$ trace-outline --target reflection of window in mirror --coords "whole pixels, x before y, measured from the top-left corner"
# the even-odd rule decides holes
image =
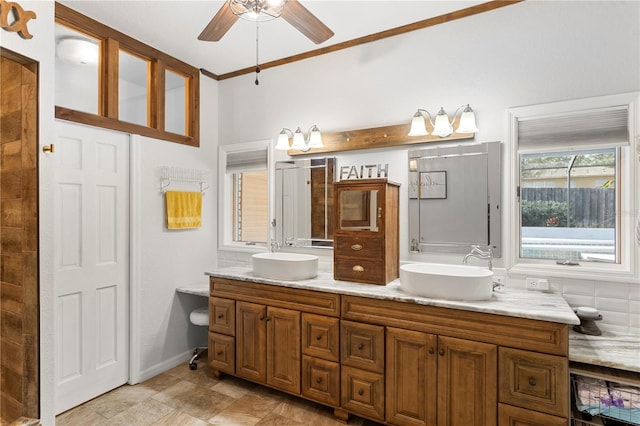
[[[511,111],[512,125],[517,139],[517,161],[518,225],[517,233],[519,237],[515,255],[516,266],[525,268],[530,264],[570,274],[600,273],[625,275],[631,273],[633,245],[631,238],[633,197],[631,163],[633,156],[629,135],[630,115],[637,100],[634,95],[620,95],[564,103],[518,108]],[[571,266],[580,265],[579,270]]]
[[[259,141],[247,143],[220,146],[219,207],[219,224],[220,246],[230,248],[250,248],[257,245],[264,247],[268,241],[269,219],[269,206],[268,202],[269,186],[268,160],[269,152],[269,141]]]

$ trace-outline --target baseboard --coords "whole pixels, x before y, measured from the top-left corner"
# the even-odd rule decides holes
[[[139,378],[135,383],[131,380],[127,383],[131,385],[143,382],[155,376],[171,369],[179,365],[184,363],[184,367],[188,369],[188,362],[191,357],[193,353],[193,349],[182,353],[144,370],[140,371]]]

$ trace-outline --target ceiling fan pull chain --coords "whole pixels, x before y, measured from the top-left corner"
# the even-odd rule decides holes
[[[259,21],[256,20],[256,65],[255,72],[256,74],[255,85],[259,85],[258,73],[259,74],[260,73],[259,58]]]

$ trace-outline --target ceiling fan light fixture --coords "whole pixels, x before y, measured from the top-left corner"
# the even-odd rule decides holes
[[[246,20],[262,22],[278,18],[282,15],[286,1],[287,0],[228,0],[229,6],[234,15]]]

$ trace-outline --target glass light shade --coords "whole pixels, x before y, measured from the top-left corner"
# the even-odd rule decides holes
[[[478,129],[476,126],[475,114],[468,104],[463,111],[460,117],[459,124],[456,130],[456,133],[474,133],[478,131]]]
[[[59,58],[63,59],[75,65],[97,65],[99,58],[99,47],[97,43],[94,43],[87,39],[72,38],[61,39],[56,48],[56,52]]]
[[[304,136],[300,128],[298,127],[293,136],[293,144],[291,145],[291,149],[303,150],[307,150],[308,148],[306,145],[305,141]]]
[[[428,135],[428,130],[427,132],[425,120],[421,113],[418,111],[413,117],[411,123],[411,127],[408,136],[423,136]]]
[[[319,148],[323,147],[322,137],[320,132],[316,125],[314,125],[310,131],[309,138],[309,142],[308,147],[311,148]]]
[[[442,137],[446,137],[450,135],[453,131],[451,123],[448,116],[442,107],[436,116],[435,119],[433,134]]]
[[[283,129],[279,135],[275,146],[274,149],[279,150],[289,150],[290,146],[289,145],[289,138],[287,134],[284,129]]]

